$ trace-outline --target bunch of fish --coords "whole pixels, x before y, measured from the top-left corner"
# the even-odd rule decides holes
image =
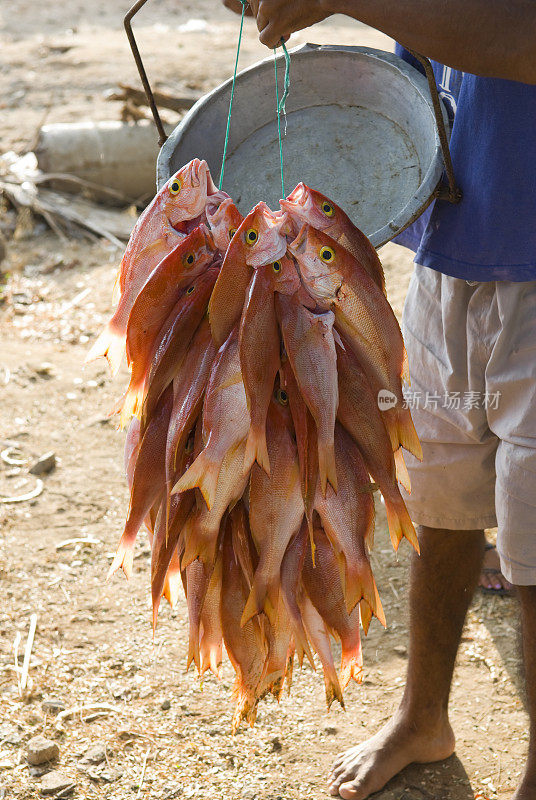
[[[391,539],[396,549],[404,536],[418,549],[416,535],[397,483],[410,487],[401,447],[421,458],[421,448],[402,394],[402,380],[408,378],[402,334],[386,297],[382,267],[374,248],[338,206],[318,192],[300,183],[274,213],[261,201],[244,219],[229,196],[214,186],[206,162],[195,159],[170,178],[138,220],[121,263],[116,284],[117,310],[87,357],[106,356],[115,374],[125,352],[131,374],[128,389],[115,408],[127,433],[124,463],[130,488],[130,509],[110,574],[120,568],[130,576],[136,535],[145,522],[152,544],[151,581],[154,626],[162,595],[174,605],[183,584],[189,613],[189,663],[220,676],[223,644],[236,672],[234,729],[244,718],[253,723],[259,699],[271,691],[279,699],[285,683],[290,691],[293,659],[314,661],[316,651],[323,668],[328,708],[335,697],[343,705],[343,689],[362,674],[360,622],[366,634],[373,615],[386,624],[369,559],[374,533],[374,488],[383,494]],[[341,641],[341,664],[336,671],[330,638]],[[383,390],[393,401],[380,411],[377,397]]]

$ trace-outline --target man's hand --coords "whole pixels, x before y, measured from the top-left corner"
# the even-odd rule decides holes
[[[269,48],[275,47],[280,43],[281,39],[286,40],[293,32],[301,30],[321,21],[333,13],[330,0],[250,0],[250,5],[257,22],[257,26],[260,33],[259,40]],[[227,0],[228,3],[236,0]]]
[[[234,12],[241,15],[242,11],[242,3],[238,0],[222,0],[224,6]],[[250,7],[246,6],[245,14],[248,16],[252,16],[252,12]]]

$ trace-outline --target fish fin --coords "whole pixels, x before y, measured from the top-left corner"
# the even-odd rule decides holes
[[[403,349],[403,358],[401,376],[402,380],[406,382],[409,387],[411,384],[410,377],[409,364],[407,352],[405,346]]]
[[[127,579],[131,578],[134,554],[134,541],[125,543],[122,536],[116,554],[110,567],[107,575],[106,582],[110,579],[118,569],[122,569]]]
[[[255,461],[264,469],[268,476],[270,476],[270,462],[267,447],[265,430],[261,430],[251,427],[247,437],[244,458],[244,464],[243,475],[247,474],[252,467]]]
[[[328,481],[337,494],[337,478],[335,456],[334,443],[321,443],[319,439],[318,444],[318,464],[322,493],[325,498],[326,494]]]
[[[121,266],[117,270],[112,291],[112,302],[116,307],[120,299],[122,293],[121,288]]]
[[[409,494],[411,491],[411,483],[409,475],[402,451],[402,448],[398,448],[394,453],[395,466],[397,479]]]
[[[161,597],[156,597],[152,596],[152,615],[153,637],[153,641],[155,635],[157,623],[159,607],[160,605]]]
[[[84,363],[90,362],[100,357],[106,357],[108,361],[113,376],[115,376],[119,370],[125,350],[125,334],[116,332],[108,324],[101,333],[89,351],[85,358]]]
[[[361,622],[365,635],[367,635],[372,618],[373,614],[372,609],[366,599],[362,598],[359,604]]]
[[[128,425],[133,415],[139,417],[144,397],[144,386],[142,385],[136,387],[130,384],[122,400],[122,406],[120,410],[120,428],[123,429]]]
[[[274,596],[277,598],[279,587],[278,577],[270,581],[257,571],[254,577],[253,584],[244,609],[240,625],[243,628],[251,618],[264,611],[271,624],[275,625],[277,615],[276,612],[276,604],[273,600]]]
[[[180,596],[180,587],[181,583],[180,572],[174,571],[170,573],[169,570],[165,580],[163,590],[163,595],[168,602],[171,608],[174,608],[178,601]]]
[[[384,498],[388,525],[391,539],[395,552],[404,536],[412,545],[418,554],[420,550],[418,539],[412,522],[404,502],[399,492],[399,497],[395,499],[391,498]]]
[[[221,467],[221,463],[210,459],[205,448],[199,455],[174,486],[173,493],[182,492],[195,488],[199,488],[209,510],[212,508],[217,490],[217,483]]]
[[[422,461],[423,457],[423,451],[416,431],[414,425],[409,408],[397,408],[397,434],[400,445],[413,454],[418,460]]]

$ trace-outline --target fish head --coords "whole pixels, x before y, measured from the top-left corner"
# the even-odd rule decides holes
[[[269,426],[275,428],[282,426],[286,428],[294,435],[292,418],[289,403],[289,398],[286,386],[282,385],[279,379],[276,383],[269,406],[268,413]]]
[[[346,251],[325,233],[305,224],[294,241],[289,244],[289,250],[298,263],[300,272],[306,286],[311,295],[321,301],[335,298],[342,283],[341,267],[343,267],[344,255]]]
[[[175,250],[175,256],[179,262],[179,268],[182,275],[186,278],[192,277],[200,274],[208,264],[213,261],[216,249],[214,241],[206,225],[202,224],[197,227],[181,241]]]
[[[281,258],[276,260],[264,268],[269,271],[272,278],[273,289],[281,294],[288,295],[292,295],[300,289],[301,283],[294,260],[286,254]]]
[[[298,184],[294,190],[285,199],[280,201],[281,209],[296,221],[309,224],[318,230],[329,232],[336,229],[346,228],[348,220],[347,215],[335,203],[320,192],[307,186],[303,182]]]
[[[212,184],[207,161],[194,158],[175,173],[171,177],[161,189],[160,194],[163,210],[170,224],[176,226],[185,221],[193,219],[201,215],[204,211],[206,205],[209,188]]]
[[[284,223],[282,216],[273,213],[265,203],[260,201],[244,219],[233,238],[232,252],[244,259],[247,265],[256,268],[273,262],[284,257],[287,248],[286,239],[281,230]]]
[[[207,204],[206,211],[207,220],[217,248],[224,256],[231,240],[244,219],[233,202],[231,198],[227,198],[217,205],[211,202],[212,197]]]

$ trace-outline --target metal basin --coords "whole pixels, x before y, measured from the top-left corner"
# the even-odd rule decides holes
[[[413,221],[430,203],[444,167],[428,84],[424,76],[393,53],[361,47],[307,45],[291,50],[291,84],[287,107],[286,134],[283,140],[286,194],[301,180],[332,198],[370,238],[375,247],[380,247]],[[273,58],[269,58],[240,73],[237,78],[223,188],[233,197],[244,215],[261,199],[275,209],[281,194]],[[159,188],[178,168],[195,156],[206,159],[215,180],[219,178],[231,84],[229,80],[199,100],[162,146],[157,163],[157,184]],[[284,61],[277,59],[281,93]],[[444,108],[445,126],[449,122]]]

